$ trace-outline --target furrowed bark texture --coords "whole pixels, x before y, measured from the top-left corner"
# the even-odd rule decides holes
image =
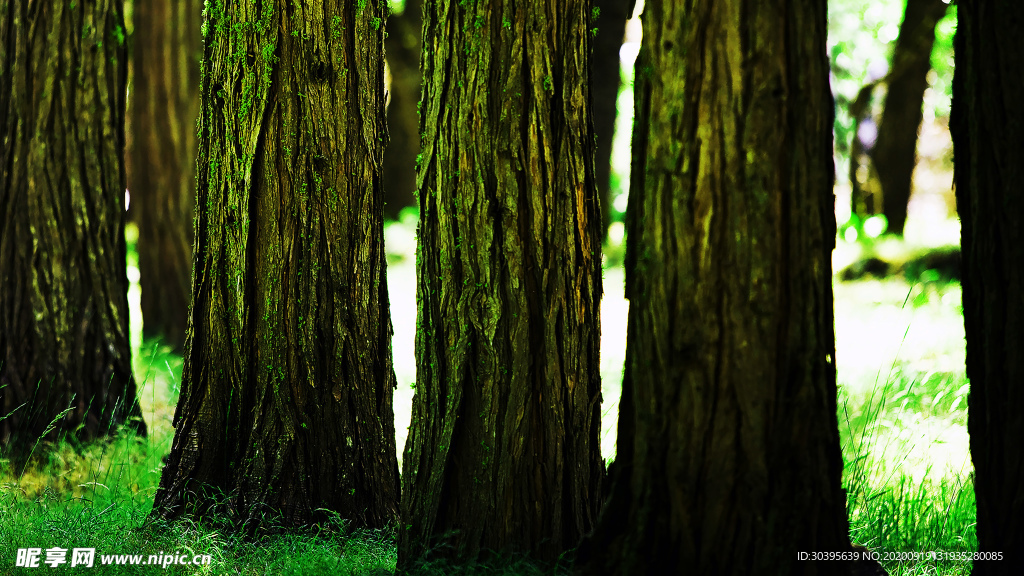
[[[389,17],[387,24],[386,52],[391,74],[391,83],[387,115],[389,142],[384,154],[384,184],[386,196],[385,215],[396,220],[403,208],[415,205],[416,175],[416,159],[420,149],[417,108],[420,96],[421,77],[419,68],[421,39],[422,7],[420,0],[406,0],[403,13]]]
[[[128,149],[132,166],[128,184],[139,230],[138,248],[144,334],[148,338],[158,336],[177,349],[184,345],[187,326],[192,257],[193,207],[195,201],[197,140],[195,126],[199,111],[202,4],[199,0],[146,0],[136,2],[133,11],[133,72],[129,110],[129,129],[133,135]]]
[[[420,224],[418,268],[417,388],[403,462],[403,517],[399,537],[399,566],[404,568],[424,556],[440,555],[465,560],[489,553],[529,553],[540,560],[555,560],[594,525],[603,466],[599,451],[599,304],[601,292],[600,211],[593,173],[593,141],[587,79],[589,1],[573,0],[471,2],[453,0],[428,3],[425,12],[421,126],[424,136],[419,182]]]
[[[111,433],[113,425],[127,423],[140,434],[145,433],[132,373],[128,323],[123,166],[125,70],[124,26],[121,0],[98,0],[91,2],[0,0],[0,405],[0,448],[16,453],[26,451],[40,438],[54,439],[71,433],[81,441]]]
[[[876,143],[872,151],[872,158],[882,189],[882,202],[890,233],[902,234],[907,215],[907,209],[912,187],[912,177],[916,162],[916,150],[919,128],[923,117],[922,106],[924,92],[928,85],[927,79],[937,23],[945,15],[948,5],[941,0],[908,0],[893,55],[893,73],[887,83],[888,88]]]
[[[837,562],[798,562],[796,552],[849,550],[837,417],[830,254],[835,239],[830,93],[825,45],[826,3],[821,0],[764,3],[758,0],[648,0],[643,17],[643,44],[636,67],[636,117],[630,202],[627,217],[626,295],[630,300],[626,364],[611,494],[595,534],[580,550],[579,571],[588,574],[846,574],[850,568]]]
[[[180,398],[174,420],[176,434],[154,505],[153,516],[166,519],[217,511],[251,531],[319,522],[331,510],[359,525],[381,527],[396,519],[398,488],[392,395],[395,386],[390,347],[392,329],[388,313],[382,221],[381,157],[384,144],[383,37],[384,1],[325,0],[303,3],[271,1],[208,3],[206,19],[193,299]]]
[[[955,41],[956,63],[950,124],[955,154],[954,179],[958,213],[962,224],[963,306],[966,341],[966,368],[971,387],[968,402],[968,422],[976,499],[978,552],[982,554],[1002,553],[1002,561],[974,561],[972,575],[983,576],[1018,574],[1024,572],[1024,521],[1024,455],[1020,448],[1024,435],[1024,390],[1021,386],[1024,376],[1024,303],[1020,295],[1024,287],[1021,250],[1024,240],[1020,225],[1024,218],[1024,202],[1019,189],[1024,177],[1021,137],[1024,113],[1014,95],[1024,92],[1024,43],[1020,27],[1024,20],[1024,4],[1005,0],[993,1],[963,0],[958,3],[958,26]]]

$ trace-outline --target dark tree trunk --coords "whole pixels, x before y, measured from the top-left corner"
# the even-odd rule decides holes
[[[542,561],[554,561],[594,525],[603,466],[599,450],[600,398],[598,311],[601,293],[600,215],[593,172],[593,131],[589,112],[588,75],[590,6],[586,0],[505,1],[473,4],[443,0],[426,5],[424,31],[423,157],[419,177],[420,226],[418,268],[417,388],[404,456],[402,522],[399,537],[399,567],[408,566],[430,551],[467,561],[484,553],[529,553]]]
[[[832,147],[832,104],[829,90],[825,0],[795,0],[784,7],[755,0],[648,0],[643,17],[643,45],[636,66],[636,110],[630,204],[627,214],[626,296],[630,299],[626,365],[611,493],[597,530],[580,550],[580,570],[588,574],[838,574],[850,569],[837,562],[798,562],[797,552],[849,550],[837,416],[830,253],[835,235]]]
[[[386,198],[385,215],[396,220],[403,208],[415,205],[416,175],[416,158],[420,151],[420,142],[418,124],[418,108],[421,78],[419,66],[421,38],[422,9],[420,0],[406,0],[403,13],[390,17],[387,22],[388,35],[385,44],[388,63],[391,74],[391,84],[387,114],[389,142],[384,152],[384,164],[383,179]]]
[[[848,178],[851,188],[851,214],[858,217],[861,222],[880,212],[880,196],[878,189],[877,177],[870,174],[862,185],[858,176],[862,165],[872,174],[874,167],[869,160],[871,147],[867,146],[859,134],[862,123],[866,120],[872,121],[870,107],[874,91],[885,78],[870,82],[861,87],[856,98],[850,105],[849,112],[853,119],[853,126],[851,143],[849,149],[849,159]]]
[[[617,114],[617,100],[620,84],[620,54],[626,21],[632,14],[635,0],[593,0],[593,7],[599,11],[597,20],[590,24],[598,30],[594,42],[591,75],[594,127],[596,135],[595,170],[601,204],[602,220],[602,240],[605,236],[610,220],[611,195],[610,190],[611,154]]]
[[[129,112],[129,129],[132,135],[129,153],[133,167],[128,184],[139,229],[138,248],[144,333],[146,337],[162,336],[165,342],[176,348],[183,346],[186,334],[192,258],[191,250],[197,145],[195,123],[199,110],[199,67],[202,51],[200,30],[202,2],[195,0],[148,0],[135,3],[133,15],[133,74]]]
[[[1014,97],[1024,92],[1024,41],[1019,24],[1024,21],[1024,4],[1011,0],[961,0],[958,4],[958,26],[955,41],[956,64],[950,125],[955,153],[954,180],[958,211],[962,226],[963,306],[966,341],[966,371],[971,384],[968,423],[977,509],[976,530],[979,554],[1002,554],[1002,561],[975,560],[972,574],[978,576],[1024,574],[1024,476],[1024,452],[1019,448],[1024,440],[1024,355],[1024,301],[1019,297],[1024,288],[1021,264],[1024,260],[1024,198],[1019,189],[1024,177],[1024,146],[1021,139],[1024,110]]]
[[[930,61],[937,23],[945,14],[948,6],[941,0],[907,0],[904,18],[893,54],[892,72],[887,81],[888,88],[875,146],[872,151],[872,160],[881,185],[883,211],[888,222],[888,231],[902,235],[907,215],[907,207],[911,192],[913,171],[916,164],[916,147],[922,116],[923,95],[927,85],[927,74],[931,67]]]
[[[0,447],[15,453],[27,451],[39,437],[54,439],[71,433],[81,441],[110,433],[114,424],[128,423],[141,434],[145,433],[132,373],[128,323],[123,164],[125,72],[124,26],[121,0],[70,3],[65,0],[0,0],[0,345]]]
[[[198,214],[190,327],[186,343],[181,396],[174,419],[176,433],[155,500],[153,516],[168,519],[217,510],[250,533],[276,524],[291,526],[316,523],[332,510],[360,525],[380,527],[396,520],[398,487],[392,396],[394,386],[383,246],[381,164],[384,141],[383,36],[384,0],[320,0],[298,4],[285,0],[213,4],[207,8],[198,173]]]

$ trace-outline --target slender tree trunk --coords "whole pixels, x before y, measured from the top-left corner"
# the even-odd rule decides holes
[[[155,500],[153,516],[168,519],[215,510],[251,532],[278,524],[289,526],[319,522],[331,510],[362,525],[380,527],[396,520],[398,488],[392,396],[394,386],[383,246],[381,164],[384,143],[383,34],[385,0],[320,0],[297,4],[287,0],[207,4],[198,177],[198,214],[190,329],[186,344],[181,396],[174,419],[176,433]]]
[[[1024,440],[1024,363],[1019,351],[1024,348],[1024,279],[1021,275],[1024,243],[1020,222],[1024,221],[1024,198],[1020,193],[1020,182],[1024,181],[1024,145],[1020,139],[1024,111],[1011,95],[1024,93],[1024,41],[1018,24],[1024,20],[1024,4],[1008,0],[961,0],[958,4],[958,26],[955,41],[956,63],[950,124],[955,154],[954,179],[958,210],[962,226],[963,305],[966,339],[966,367],[971,386],[968,405],[968,422],[977,508],[976,530],[980,559],[973,562],[973,576],[1021,574],[1024,570],[1024,497],[1024,455],[1019,448]],[[1000,553],[1002,561],[990,559]]]
[[[125,72],[124,26],[121,0],[70,3],[64,0],[0,0],[0,405],[0,447],[17,454],[29,450],[38,438],[54,439],[71,433],[81,441],[110,433],[114,425],[127,423],[140,434],[145,434],[132,373],[128,323],[123,164]]]
[[[935,37],[935,25],[946,14],[947,4],[940,0],[907,0],[904,18],[893,54],[893,73],[890,77],[876,144],[872,151],[872,159],[881,185],[883,210],[888,222],[888,231],[898,234],[902,234],[907,215],[907,208],[912,186],[912,176],[916,161],[916,149],[919,129],[922,119],[923,94],[927,86],[927,74],[931,67],[930,60]]]
[[[601,291],[600,215],[593,169],[593,133],[588,107],[589,1],[560,0],[471,3],[443,0],[426,4],[424,30],[423,156],[419,178],[420,225],[418,271],[417,389],[403,463],[403,515],[399,538],[399,567],[406,567],[430,552],[470,560],[483,552],[532,554],[537,560],[554,561],[594,525],[603,466],[599,451],[600,395],[598,314]]]
[[[418,122],[418,111],[421,78],[419,66],[421,38],[422,8],[420,0],[406,0],[403,13],[388,19],[388,35],[385,43],[388,62],[391,73],[391,86],[387,111],[388,132],[390,141],[384,152],[384,185],[386,197],[385,215],[391,218],[397,218],[403,208],[415,205],[416,175],[416,159],[420,149]]]
[[[192,214],[195,195],[195,170],[197,147],[195,123],[199,110],[199,65],[202,54],[200,29],[202,4],[199,0],[145,0],[137,3],[134,8],[133,69],[129,122],[132,140],[129,152],[133,166],[128,183],[139,226],[138,250],[142,292],[141,303],[146,338],[159,336],[176,348],[183,346],[186,334],[192,258]]]
[[[594,42],[591,77],[594,125],[596,136],[595,168],[597,184],[601,201],[602,223],[602,239],[606,236],[610,218],[611,194],[610,188],[611,156],[617,113],[617,101],[620,84],[620,52],[626,23],[633,11],[635,0],[593,0],[593,5],[598,13],[598,18],[590,24],[597,30]]]
[[[875,142],[871,142],[869,147],[861,138],[859,133],[863,122],[873,122],[870,109],[874,90],[885,80],[882,78],[868,83],[861,87],[856,98],[850,105],[849,112],[853,119],[852,137],[849,152],[848,178],[851,188],[850,206],[852,215],[858,217],[861,222],[880,212],[881,196],[878,192],[878,183],[874,173],[874,167],[870,161],[870,153]],[[858,175],[863,165],[869,174],[862,185]]]
[[[800,562],[797,552],[849,550],[837,417],[830,254],[835,236],[832,147],[832,108],[828,77],[825,0],[796,0],[785,5],[751,0],[647,0],[643,17],[643,44],[636,66],[636,117],[630,202],[627,217],[626,293],[630,306],[617,454],[610,496],[595,535],[581,548],[579,567],[585,574],[848,574],[849,567],[837,562]]]

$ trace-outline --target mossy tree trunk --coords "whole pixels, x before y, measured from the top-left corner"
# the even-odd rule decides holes
[[[380,527],[396,520],[398,487],[392,396],[394,388],[382,224],[381,160],[384,143],[383,34],[385,0],[320,0],[298,4],[288,1],[210,3],[207,7],[198,175],[198,204],[191,315],[173,443],[155,500],[153,516],[168,519],[217,511],[250,532],[277,525],[309,525],[334,511],[360,525]]]
[[[596,137],[595,170],[597,184],[601,200],[602,214],[602,240],[606,235],[610,221],[610,207],[612,202],[610,185],[612,144],[614,138],[617,110],[617,101],[620,85],[620,51],[627,21],[632,14],[635,0],[592,0],[597,18],[591,21],[592,31],[595,27],[597,32],[594,37],[591,80],[594,122]]]
[[[931,68],[931,57],[937,23],[945,15],[948,5],[941,0],[907,0],[904,17],[893,54],[892,73],[887,82],[887,92],[875,146],[872,150],[872,158],[882,191],[882,204],[890,232],[902,235],[907,215],[907,209],[912,187],[912,177],[916,162],[916,151],[919,129],[923,115],[922,108],[923,96],[928,84],[926,75]]]
[[[830,253],[836,232],[833,208],[832,109],[825,44],[826,0],[797,0],[786,5],[749,0],[647,0],[643,17],[643,44],[636,66],[636,108],[630,200],[627,216],[626,294],[630,301],[626,362],[611,494],[595,534],[580,550],[579,567],[586,574],[839,574],[849,569],[838,563],[798,562],[797,552],[849,550],[837,416]]]
[[[15,454],[27,451],[38,438],[54,439],[71,433],[81,441],[108,434],[114,425],[128,422],[139,433],[145,433],[132,373],[127,294],[123,161],[126,70],[122,0],[69,3],[65,0],[0,0],[0,405],[0,447]]]
[[[443,0],[426,4],[423,67],[424,78],[421,126],[424,136],[419,181],[420,224],[418,266],[417,387],[403,465],[402,525],[399,534],[399,567],[407,567],[433,550],[464,561],[487,554],[528,553],[541,560],[555,560],[594,525],[603,470],[598,441],[600,388],[598,311],[601,293],[600,211],[593,171],[593,134],[589,110],[588,73],[590,5],[584,0],[473,2]]]
[[[129,110],[129,129],[132,133],[129,153],[134,170],[130,171],[128,184],[139,230],[138,250],[144,335],[148,338],[158,336],[175,348],[183,347],[186,334],[192,259],[192,217],[196,186],[195,173],[197,142],[195,126],[199,111],[199,69],[202,50],[200,27],[203,4],[198,0],[147,0],[134,3],[133,72]]]
[[[420,149],[418,122],[418,106],[420,95],[421,74],[419,69],[421,36],[422,8],[420,0],[406,0],[402,14],[390,16],[387,23],[386,53],[391,75],[391,84],[387,114],[389,142],[384,154],[384,184],[386,196],[385,215],[397,219],[402,209],[415,204],[416,176],[416,159]]]
[[[1020,448],[1024,438],[1024,363],[1020,352],[1024,347],[1024,279],[1021,275],[1024,245],[1024,198],[1019,189],[1024,177],[1024,151],[1021,138],[1024,110],[1012,96],[1024,92],[1024,43],[1019,24],[1024,21],[1024,4],[1010,0],[961,0],[958,4],[958,26],[955,41],[956,64],[950,125],[955,154],[954,179],[958,211],[962,225],[963,307],[966,341],[966,369],[970,384],[968,420],[976,502],[978,553],[985,554],[1001,553],[1002,561],[980,560],[973,562],[973,576],[1024,574],[1024,497],[1024,453]]]

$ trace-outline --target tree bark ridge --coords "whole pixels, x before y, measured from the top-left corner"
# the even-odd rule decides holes
[[[174,441],[156,498],[152,516],[168,519],[218,510],[248,531],[321,522],[333,511],[361,526],[383,527],[397,519],[398,477],[392,402],[394,386],[383,239],[381,167],[384,144],[383,29],[386,1],[319,0],[302,4],[279,0],[255,4],[209,5],[206,20],[196,237],[191,314]]]
[[[68,435],[82,441],[110,434],[118,424],[127,424],[139,434],[146,434],[132,373],[127,293],[123,160],[126,68],[122,0],[84,2],[8,0],[0,4],[0,126],[0,318],[0,448],[23,455],[40,439],[55,440]]]
[[[537,559],[554,561],[592,527],[597,510],[603,466],[599,451],[599,305],[601,293],[600,209],[594,180],[593,141],[587,78],[589,2],[573,1],[469,3],[444,0],[426,5],[423,38],[422,161],[418,175],[420,214],[418,273],[417,388],[403,462],[403,518],[399,538],[399,568],[431,555],[471,559],[483,554],[531,553]]]
[[[630,308],[616,460],[610,472],[611,494],[594,535],[581,546],[578,567],[582,574],[846,574],[850,567],[837,563],[797,562],[796,552],[849,550],[837,418],[830,252],[835,239],[831,100],[825,44],[825,0],[800,0],[781,7],[751,0],[648,0],[643,13],[643,44],[636,64],[635,115],[630,200],[627,215],[626,295]]]
[[[1024,20],[1024,6],[1016,1],[958,1],[958,25],[955,40],[956,66],[953,82],[950,125],[954,148],[954,185],[962,229],[963,308],[966,340],[966,369],[970,384],[968,403],[968,425],[977,509],[977,553],[987,555],[1001,554],[1001,560],[978,560],[973,563],[972,576],[1016,575],[1024,571],[1024,556],[1018,544],[1024,540],[1024,483],[1021,478],[1024,461],[1019,445],[1024,438],[1024,419],[1019,408],[1024,405],[1024,363],[1018,352],[1024,344],[1024,303],[1019,296],[1023,285],[1019,251],[1024,242],[1020,224],[1024,216],[1019,184],[1024,177],[1019,126],[1024,122],[1024,112],[1012,96],[1024,90],[1024,80],[1019,73],[1024,64],[1019,23]]]

